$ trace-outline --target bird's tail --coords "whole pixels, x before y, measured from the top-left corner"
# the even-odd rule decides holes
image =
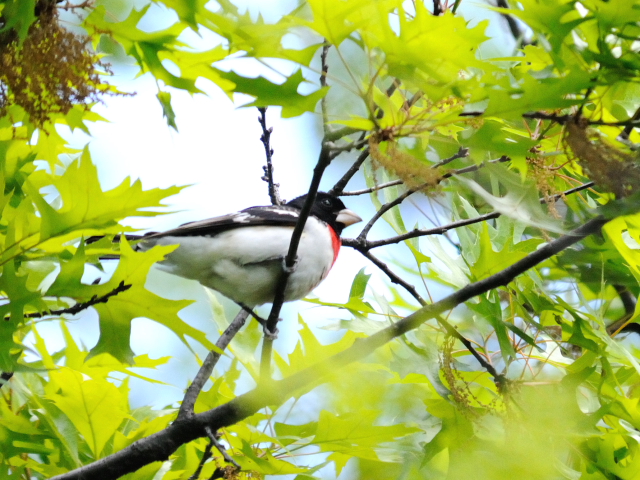
[[[119,235],[114,235],[112,239],[112,243],[120,243],[122,237],[124,236],[128,242],[137,242],[141,240],[146,236],[156,232],[151,232],[144,235],[129,234]],[[90,244],[95,243],[107,237],[103,235],[98,236],[93,236],[86,239],[85,244],[89,245]],[[99,256],[100,260],[110,260],[119,259],[120,255],[114,254],[112,255],[107,255]],[[134,244],[134,250],[139,250],[139,246]]]

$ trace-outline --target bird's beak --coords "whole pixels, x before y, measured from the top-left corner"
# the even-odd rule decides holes
[[[350,226],[351,225],[362,221],[362,218],[352,211],[348,209],[342,209],[338,214],[336,221],[346,226]]]

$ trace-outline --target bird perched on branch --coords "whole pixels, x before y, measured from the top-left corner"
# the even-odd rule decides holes
[[[157,245],[180,245],[177,249],[169,254],[158,266],[172,274],[194,280],[223,294],[237,303],[250,308],[273,301],[278,282],[285,267],[284,260],[287,255],[292,234],[307,196],[303,195],[281,206],[258,206],[245,209],[239,212],[185,224],[169,231],[148,234],[140,239],[139,248],[145,250]],[[327,193],[319,192],[306,222],[297,252],[297,260],[286,286],[285,301],[291,301],[303,298],[324,280],[335,262],[341,245],[340,234],[345,227],[361,221],[360,217],[346,207],[340,199]]]

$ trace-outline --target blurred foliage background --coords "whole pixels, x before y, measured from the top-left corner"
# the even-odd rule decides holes
[[[14,479],[81,478],[84,466],[95,465],[94,478],[161,479],[217,478],[518,479],[640,479],[640,367],[636,342],[640,269],[638,127],[640,123],[640,3],[636,0],[527,0],[470,5],[468,1],[308,0],[277,16],[265,5],[247,7],[225,0],[0,0],[0,315],[0,477]],[[162,222],[168,198],[181,192],[181,186],[147,187],[127,177],[104,189],[100,180],[110,164],[94,161],[95,146],[119,140],[101,137],[99,124],[109,120],[109,104],[135,102],[132,85],[152,80],[158,112],[167,124],[153,134],[160,138],[191,124],[177,113],[176,97],[225,94],[231,106],[268,107],[267,122],[294,119],[313,130],[315,144],[303,147],[330,165],[321,185],[367,214],[363,227],[346,230],[343,251],[359,267],[329,278],[337,293],[326,291],[283,310],[290,345],[273,353],[275,385],[260,377],[261,326],[252,321],[235,336],[195,404],[195,412],[209,412],[229,403],[246,407],[241,419],[225,423],[215,434],[230,456],[226,458],[202,429],[189,441],[178,440],[163,459],[114,473],[109,468],[117,451],[135,457],[136,443],[175,424],[182,392],[165,404],[132,402],[132,384],[152,398],[162,387],[155,370],[174,364],[172,384],[183,390],[238,310],[212,292],[200,292],[200,310],[192,311],[177,278],[146,276],[171,246],[138,253],[126,242],[114,247],[112,237]],[[214,193],[200,203],[231,211],[228,194],[247,202],[256,184],[268,199],[259,168],[249,173],[233,156],[219,155],[206,166],[208,174],[231,187],[231,193]],[[149,356],[153,336],[133,327],[143,319],[146,330],[167,329],[180,342],[188,359]],[[276,178],[292,196],[306,191],[314,167],[295,159],[290,163],[306,173],[287,174],[275,154]],[[507,268],[571,237],[566,246],[509,276]],[[262,148],[255,124],[231,140]],[[150,165],[178,178],[186,158]],[[505,280],[462,300],[455,296],[492,278]],[[89,345],[73,327],[96,324],[100,334]],[[216,154],[231,139],[212,131],[206,145]],[[245,392],[264,397],[265,408],[242,404]],[[275,394],[268,389],[296,378],[296,388]],[[595,218],[605,225],[577,237],[575,228],[592,225]],[[426,315],[441,299],[452,299],[437,317]],[[121,69],[132,69],[140,78],[119,84]],[[416,319],[403,335],[393,334],[393,326]],[[341,365],[331,355],[359,351]],[[366,339],[385,337],[377,347],[366,350]],[[277,142],[295,143],[275,128]]]

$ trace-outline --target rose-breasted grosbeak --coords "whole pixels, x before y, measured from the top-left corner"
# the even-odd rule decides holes
[[[141,239],[140,248],[144,250],[157,245],[180,245],[177,249],[168,255],[159,265],[165,271],[186,278],[196,280],[203,285],[218,291],[238,303],[251,308],[266,303],[272,302],[294,228],[307,195],[303,195],[281,206],[260,206],[248,208],[239,212],[185,224],[175,229],[159,233],[148,234]],[[340,234],[345,227],[361,221],[360,217],[346,208],[342,201],[330,194],[319,192],[304,227],[297,254],[297,263],[288,280],[285,292],[285,302],[303,298],[324,280],[336,259],[341,245]]]

